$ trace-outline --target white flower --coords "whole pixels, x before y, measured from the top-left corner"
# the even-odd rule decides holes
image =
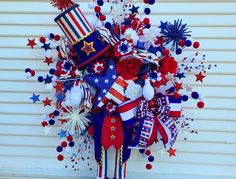
[[[136,84],[132,81],[130,81],[128,86],[127,87],[125,91],[125,96],[130,99],[133,100],[134,100],[142,96],[142,87],[140,85]]]

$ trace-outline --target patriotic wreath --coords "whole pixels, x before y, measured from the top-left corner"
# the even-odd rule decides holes
[[[172,22],[161,22],[155,26],[148,17],[156,0],[144,0],[142,4],[132,0],[112,0],[108,1],[100,0],[88,3],[89,10],[94,12],[94,16],[87,19],[81,10],[79,5],[69,0],[54,0],[50,3],[63,12],[56,17],[55,21],[65,35],[50,33],[37,39],[28,39],[28,44],[33,50],[38,45],[45,53],[44,63],[49,66],[49,72],[44,75],[38,75],[37,80],[45,85],[52,95],[40,101],[40,95],[35,94],[30,98],[34,103],[42,101],[43,107],[50,107],[50,112],[42,116],[42,123],[44,134],[49,134],[52,127],[56,127],[61,142],[56,148],[58,154],[57,159],[62,162],[66,156],[70,156],[71,168],[77,171],[85,164],[92,171],[91,158],[94,151],[97,164],[97,178],[108,178],[108,161],[109,157],[108,150],[112,145],[115,149],[115,156],[113,178],[126,178],[126,165],[132,151],[137,150],[147,159],[146,169],[151,170],[154,159],[154,154],[149,147],[155,145],[161,145],[168,152],[170,157],[176,155],[176,151],[173,147],[178,134],[178,128],[186,128],[192,133],[198,132],[190,128],[191,117],[183,114],[183,103],[191,99],[195,100],[198,108],[204,108],[204,97],[189,84],[203,82],[207,71],[214,66],[204,64],[205,55],[197,51],[200,45],[198,41],[193,40],[186,24],[179,20]],[[25,77],[30,78],[35,76],[35,71],[30,68],[25,68]],[[38,49],[34,53],[43,54]],[[194,81],[190,76],[195,75]],[[185,49],[188,50],[184,56]],[[64,167],[69,168],[70,164]],[[153,150],[157,150],[154,146]]]

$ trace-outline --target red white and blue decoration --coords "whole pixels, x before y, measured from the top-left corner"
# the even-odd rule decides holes
[[[184,103],[191,100],[195,101],[195,107],[204,108],[204,98],[198,91],[193,88],[193,83],[203,83],[207,77],[207,73],[214,65],[204,63],[205,55],[197,51],[200,46],[199,42],[191,39],[191,32],[186,24],[179,20],[172,22],[161,21],[158,26],[154,26],[149,18],[154,4],[159,5],[153,0],[143,0],[143,4],[132,0],[100,0],[88,2],[88,6],[95,14],[88,19],[82,11],[79,5],[69,0],[54,0],[50,3],[62,11],[55,19],[61,30],[61,35],[50,33],[43,36],[38,39],[26,39],[26,45],[33,50],[33,54],[38,57],[43,54],[42,60],[48,70],[47,74],[41,74],[27,66],[24,77],[33,79],[37,76],[36,80],[45,86],[51,95],[34,93],[28,99],[34,103],[40,103],[48,112],[41,117],[44,134],[50,134],[52,127],[56,126],[59,144],[56,148],[58,161],[66,161],[65,167],[78,171],[85,167],[89,170],[97,169],[97,179],[114,178],[127,179],[127,163],[133,150],[138,150],[147,161],[146,169],[151,170],[156,159],[155,155],[158,151],[155,147],[149,148],[156,145],[163,148],[170,157],[177,155],[174,145],[178,137],[179,130],[186,129],[191,133],[198,133],[190,127],[190,123],[194,121],[185,111]],[[92,150],[98,167],[94,167],[92,157]],[[184,53],[186,49],[191,49],[186,57]],[[112,147],[114,152],[108,152]]]

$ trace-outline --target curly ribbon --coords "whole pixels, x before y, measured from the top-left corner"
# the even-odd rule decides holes
[[[172,117],[169,116],[169,111],[170,113],[171,108],[169,100],[169,96],[163,96],[159,98],[158,97],[157,102],[159,107],[158,110],[158,130],[158,134],[157,134],[159,137],[163,142],[165,147],[171,146],[175,143],[176,139],[178,133],[177,128]]]
[[[92,94],[90,86],[84,81],[76,81],[75,85],[80,87],[81,90],[83,95],[83,99],[82,106],[88,109],[91,109],[92,107]]]
[[[139,105],[136,112],[136,117],[139,121],[140,119],[139,127],[135,137],[129,146],[129,148],[138,149],[144,149],[148,147],[148,143],[153,131],[154,125],[154,115],[148,108],[148,103],[146,100],[142,100]]]

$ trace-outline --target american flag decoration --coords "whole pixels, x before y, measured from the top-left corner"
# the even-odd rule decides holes
[[[80,9],[78,4],[75,4],[75,5],[65,11],[56,18],[55,17],[55,22],[57,23],[68,39],[72,44],[75,44],[82,40],[85,37],[93,32],[94,30],[86,18],[83,13]]]
[[[111,60],[109,60],[108,64],[108,68],[104,75],[105,76],[95,75],[88,75],[84,77],[84,80],[90,84],[98,89],[97,98],[93,106],[94,108],[101,107],[110,100],[112,100],[118,104],[118,105],[126,101],[127,99],[124,93],[125,88],[128,86],[128,83],[125,81],[120,77],[118,75],[115,68],[115,63]]]
[[[170,110],[169,111],[168,116],[172,117],[176,117],[177,118],[181,117],[182,109],[182,102],[181,98],[176,99],[172,96],[170,96],[168,97]]]

